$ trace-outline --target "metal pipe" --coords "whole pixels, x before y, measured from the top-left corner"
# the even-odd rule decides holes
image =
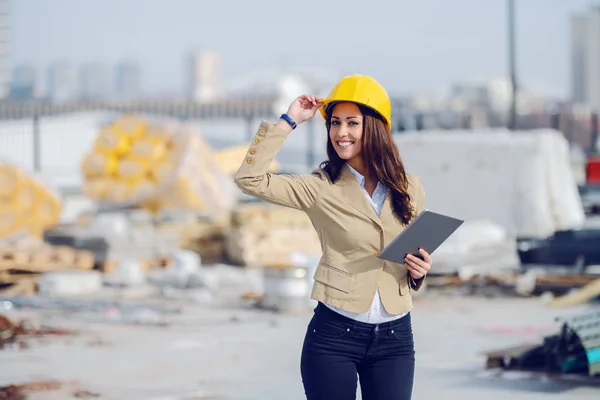
[[[590,152],[596,155],[599,151],[600,153],[599,144],[599,126],[598,119],[599,121],[598,113],[594,112],[591,116],[591,141]]]
[[[33,167],[36,172],[40,172],[41,168],[41,151],[40,147],[41,145],[40,140],[39,117],[38,115],[35,115],[32,120],[33,124]]]
[[[508,128],[512,130],[516,129],[517,125],[517,95],[518,91],[517,82],[516,51],[515,17],[515,7],[514,0],[508,0],[508,5],[507,9],[508,13],[508,46],[509,70],[511,85],[511,99],[509,119],[508,124]]]
[[[246,123],[246,141],[249,142],[251,141],[255,134],[255,127],[253,123],[254,121],[253,116],[249,114],[250,115],[246,115],[245,119]]]

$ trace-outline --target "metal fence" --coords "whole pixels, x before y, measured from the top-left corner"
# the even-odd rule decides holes
[[[82,157],[90,148],[98,131],[116,116],[126,112],[141,112],[147,115],[168,116],[185,120],[197,128],[216,149],[248,143],[261,119],[274,120],[276,114],[268,103],[261,101],[257,103],[247,102],[228,102],[226,106],[207,108],[195,105],[148,102],[137,108],[127,103],[121,107],[101,105],[82,107],[70,110],[43,104],[18,111],[9,112],[5,105],[0,105],[0,160],[16,163],[30,170],[73,181],[73,185],[77,185],[77,176]],[[554,113],[532,113],[518,116],[517,129],[553,128],[562,132],[569,141],[587,152],[596,152],[598,140],[598,114],[579,115],[568,110]],[[284,145],[279,157],[284,168],[289,171],[305,171],[314,167],[325,158],[325,129],[323,121],[313,119],[299,127]],[[431,129],[477,129],[472,113],[417,112],[404,109],[394,110],[396,117],[393,123],[395,136],[412,131],[421,131]],[[488,116],[487,121],[491,127],[503,127],[501,119]]]
[[[28,118],[0,120],[0,161],[14,163],[28,170],[63,181],[69,186],[77,185],[81,161],[86,153],[91,150],[97,134],[120,113],[101,111],[96,112],[70,113],[56,115],[34,116]],[[273,121],[275,116],[257,115],[248,117],[230,118],[226,117],[196,118],[185,119],[186,123],[196,129],[215,150],[233,146],[248,144],[254,135],[262,119]],[[302,172],[316,165],[325,155],[325,126],[315,119],[301,125],[285,143],[278,158],[285,169],[291,172]],[[169,114],[144,114],[150,117],[157,116],[161,117]]]

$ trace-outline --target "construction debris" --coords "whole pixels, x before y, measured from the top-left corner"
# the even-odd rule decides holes
[[[596,227],[591,226],[578,229],[558,231],[548,237],[542,239],[526,237],[521,237],[517,239],[517,244],[519,251],[519,258],[525,264],[567,266],[576,272],[582,273],[594,265],[600,265],[600,230]]]
[[[48,336],[56,335],[61,336],[72,334],[75,332],[62,329],[58,329],[44,326],[36,327],[29,320],[23,320],[17,323],[14,322],[4,315],[0,314],[0,350],[8,346],[16,346],[19,348],[26,347],[25,339],[33,337]]]
[[[26,400],[29,394],[48,391],[59,390],[64,385],[58,381],[40,381],[38,382],[33,382],[22,384],[0,387],[0,399],[7,400]]]
[[[114,322],[128,324],[154,326],[167,326],[166,316],[180,314],[180,308],[146,304],[135,304],[122,301],[102,300],[84,300],[73,298],[49,298],[34,296],[26,297],[0,297],[0,303],[9,309],[15,308],[69,311],[70,318],[83,320],[89,322]]]
[[[514,237],[508,235],[506,229],[500,225],[485,219],[476,219],[467,221],[433,253],[435,274],[449,274],[460,273],[461,276],[485,272],[497,273],[497,271],[516,267],[520,264]]]
[[[214,263],[221,262],[226,258],[225,249],[225,243],[231,227],[231,213],[224,213],[210,218],[197,216],[189,214],[172,215],[168,215],[157,222],[156,229],[161,232],[171,232],[178,237],[178,243],[180,248],[184,250],[189,250],[198,254],[204,263]]]
[[[582,304],[600,296],[600,279],[595,279],[581,288],[569,294],[551,301],[550,305],[557,307],[566,307],[578,305]]]
[[[100,393],[93,392],[86,390],[82,389],[78,389],[73,392],[73,396],[76,398],[95,398],[100,397]]]
[[[477,272],[469,271],[469,273],[444,274],[440,275],[433,273],[427,277],[426,283],[428,288],[446,288],[457,289],[461,288],[475,290],[483,287],[500,289],[507,294],[516,294],[520,296],[532,296],[550,293],[555,296],[565,296],[571,298],[578,290],[591,285],[596,288],[599,277],[595,275],[573,274],[527,270],[501,270],[493,272]],[[572,305],[589,301],[600,294],[596,292],[589,292],[589,295],[580,298],[579,302],[573,302]]]
[[[37,291],[40,295],[53,297],[56,296],[76,296],[99,292],[102,288],[103,284],[102,275],[99,271],[94,270],[92,271],[75,271],[51,272],[42,274],[37,280]]]
[[[544,337],[542,344],[532,345],[528,344],[485,353],[486,357],[486,369],[497,368],[508,370],[516,370],[551,373],[582,374],[593,376],[600,376],[600,311],[590,311],[566,318],[557,318],[557,322],[563,322],[559,334]]]
[[[155,225],[151,221],[143,219],[139,221],[134,220],[136,213],[116,212],[98,214],[88,225],[81,225],[58,227],[46,232],[44,237],[47,242],[57,244],[64,244],[76,249],[86,250],[93,253],[99,269],[107,273],[115,272],[120,262],[134,260],[140,262],[142,270],[148,270],[155,267],[164,267],[170,264],[169,258],[173,252],[179,249],[179,238],[177,232],[156,229]]]

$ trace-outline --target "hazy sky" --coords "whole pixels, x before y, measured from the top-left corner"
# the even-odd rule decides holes
[[[361,73],[374,75],[394,94],[437,91],[456,81],[502,77],[507,74],[507,57],[506,0],[312,0],[287,2],[276,0],[13,0],[14,42],[14,61],[46,68],[51,61],[63,59],[77,64],[87,61],[116,62],[121,59],[132,59],[142,63],[144,87],[152,91],[173,91],[182,89],[183,56],[192,49],[216,50],[222,54],[224,84],[247,74],[284,65],[316,67],[341,73]],[[568,94],[569,88],[569,15],[600,1],[588,0],[517,0],[518,63],[521,79],[525,85],[542,88],[555,94]]]

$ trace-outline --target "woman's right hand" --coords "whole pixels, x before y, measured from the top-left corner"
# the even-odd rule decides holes
[[[318,109],[325,104],[320,102],[321,98],[311,95],[306,94],[298,97],[292,102],[288,109],[287,113],[298,125],[303,122],[313,117]]]

